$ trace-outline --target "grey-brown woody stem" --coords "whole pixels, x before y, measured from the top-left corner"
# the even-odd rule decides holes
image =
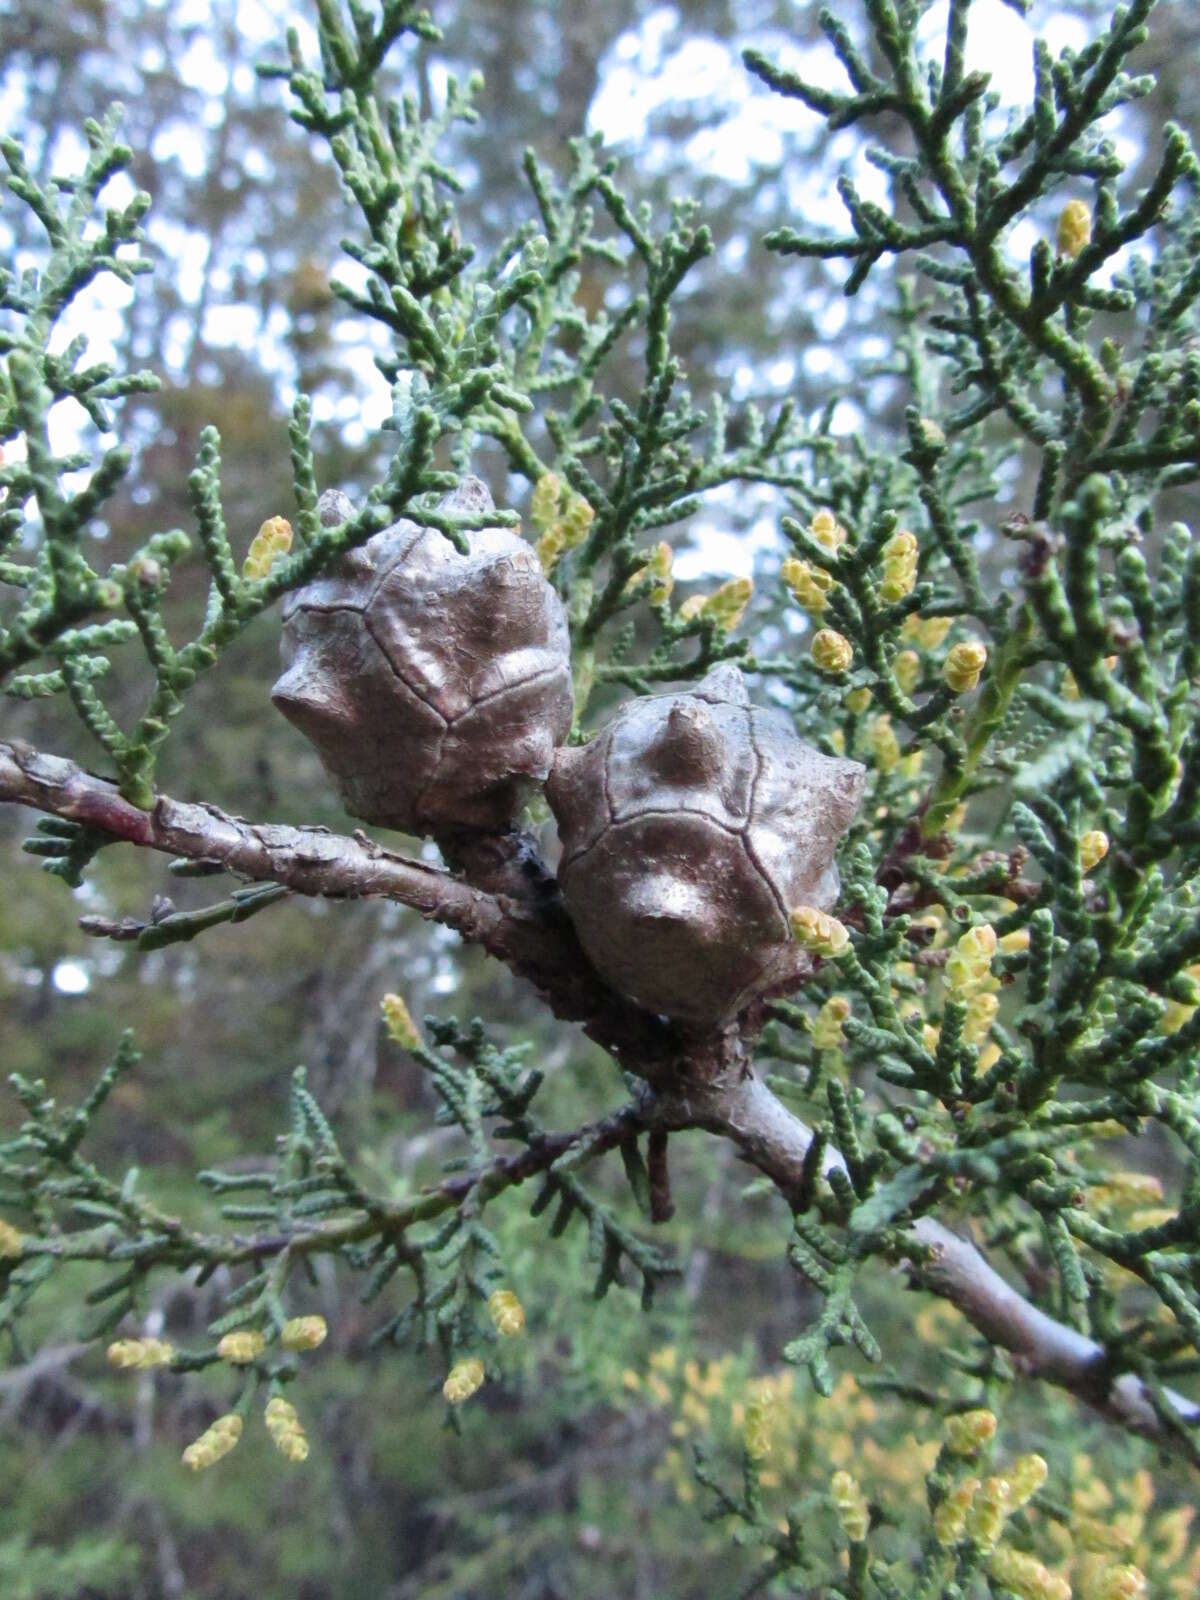
[[[731,1140],[789,1201],[796,1193],[813,1132],[754,1075],[741,1038],[731,1031],[714,1037],[670,1027],[614,994],[595,973],[572,931],[548,875],[521,834],[463,836],[442,841],[458,874],[399,856],[366,838],[236,819],[213,807],[159,797],[148,812],[121,798],[116,786],[68,761],[14,742],[0,741],[0,799],[84,824],[137,846],[193,859],[214,860],[247,879],[278,882],[299,893],[341,899],[377,897],[396,901],[478,943],[536,986],[558,1017],[575,1021],[649,1086],[638,1107],[637,1126],[675,1131],[701,1128]],[[1179,1427],[1200,1424],[1200,1406],[1167,1389],[1155,1396],[1136,1374],[1111,1372],[1102,1346],[1041,1312],[1001,1276],[970,1241],[928,1217],[906,1231],[911,1256],[903,1263],[919,1285],[954,1304],[987,1339],[1015,1355],[1020,1371],[1065,1388],[1119,1424],[1169,1450],[1180,1447]],[[1163,1405],[1174,1409],[1177,1426],[1164,1419]],[[825,1164],[841,1162],[831,1150]]]

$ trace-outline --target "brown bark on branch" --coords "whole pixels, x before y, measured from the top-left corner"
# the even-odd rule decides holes
[[[973,1243],[930,1217],[922,1217],[906,1230],[910,1255],[898,1259],[917,1285],[951,1302],[992,1343],[1012,1353],[1020,1372],[1066,1389],[1121,1426],[1149,1438],[1164,1449],[1180,1450],[1180,1433],[1160,1415],[1148,1387],[1137,1374],[1113,1372],[1103,1346],[1042,1312],[1001,1276]],[[771,1178],[785,1198],[796,1192],[813,1134],[757,1077],[745,1074],[736,1082],[683,1091],[673,1113],[683,1126],[699,1126],[734,1140],[754,1166]],[[1175,1391],[1163,1390],[1161,1396],[1183,1427],[1200,1427],[1200,1405]],[[823,1159],[823,1170],[843,1164],[840,1155],[830,1148]]]
[[[503,914],[491,897],[480,894],[442,870],[392,854],[360,835],[352,840],[321,829],[250,823],[207,805],[182,803],[160,795],[152,809],[144,812],[122,797],[115,785],[65,760],[14,742],[0,741],[0,799],[28,806],[105,832],[115,839],[176,856],[217,861],[231,872],[255,881],[275,881],[303,894],[335,898],[383,897],[401,901],[427,917],[453,927],[466,938],[480,943]]]
[[[681,1052],[675,1031],[618,996],[596,975],[582,950],[552,881],[520,833],[446,837],[442,847],[463,876],[394,853],[361,834],[351,838],[320,829],[248,822],[206,804],[183,803],[161,795],[146,812],[124,799],[114,784],[70,762],[16,742],[0,741],[0,798],[92,827],[133,845],[195,860],[213,860],[248,880],[279,883],[300,894],[337,899],[380,898],[397,901],[479,945],[535,985],[559,1018],[582,1023],[588,1033],[632,1068],[632,1059],[664,1066]]]
[[[640,1102],[606,1119],[597,1149],[608,1149],[640,1127],[666,1132],[702,1128],[730,1140],[794,1204],[812,1132],[754,1075],[739,1031],[693,1033],[647,1014],[608,988],[587,961],[548,872],[520,833],[444,838],[441,847],[458,874],[401,857],[360,835],[350,839],[318,829],[249,823],[208,806],[160,798],[149,812],[124,801],[114,785],[65,760],[0,740],[0,799],[85,824],[135,845],[193,859],[210,859],[251,880],[278,882],[299,893],[336,898],[387,897],[455,930],[534,983],[556,1015],[575,1022],[650,1086]],[[1180,1449],[1183,1429],[1200,1425],[1200,1405],[1170,1391],[1160,1391],[1158,1405],[1140,1376],[1111,1372],[1103,1347],[1038,1310],[989,1264],[974,1244],[929,1217],[906,1230],[908,1255],[898,1258],[916,1284],[952,1302],[987,1339],[1012,1353],[1021,1371],[1064,1388],[1114,1421],[1168,1449]],[[398,1229],[459,1202],[478,1184],[489,1194],[543,1170],[577,1138],[577,1133],[500,1160],[485,1172],[452,1177],[390,1219]],[[309,1251],[335,1248],[378,1231],[378,1218],[360,1215],[306,1229],[299,1237],[204,1239],[225,1261],[251,1261],[287,1248]],[[45,1245],[68,1255],[103,1257],[109,1231],[101,1227]],[[170,1259],[193,1258],[198,1238],[180,1229],[166,1248]],[[837,1151],[829,1151],[825,1166],[841,1164]],[[1160,1413],[1163,1403],[1175,1412],[1174,1424]]]

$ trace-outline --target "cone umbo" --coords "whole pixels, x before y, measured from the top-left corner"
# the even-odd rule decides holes
[[[592,961],[611,984],[649,1009],[687,1021],[710,1022],[734,1015],[758,994],[783,984],[798,969],[800,953],[789,931],[788,912],[802,904],[824,909],[835,903],[839,886],[833,851],[862,799],[865,770],[853,761],[827,757],[798,739],[785,713],[751,707],[741,672],[722,664],[689,690],[630,701],[600,737],[586,747],[559,750],[546,790],[564,845],[558,880],[581,940]]]
[[[323,576],[288,597],[281,647],[286,668],[271,692],[276,706],[313,743],[352,815],[412,833],[505,826],[519,810],[531,783],[545,779],[556,746],[570,730],[572,702],[567,625],[563,608],[530,547],[516,533],[495,527],[470,532],[464,556],[439,531],[402,519],[341,558]],[[466,478],[438,508],[450,516],[491,511],[492,497],[480,479]],[[327,526],[345,520],[354,509],[336,490],[321,496],[321,515]]]

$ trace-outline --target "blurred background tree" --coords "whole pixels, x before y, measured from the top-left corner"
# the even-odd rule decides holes
[[[779,1200],[752,1193],[731,1149],[694,1139],[675,1158],[676,1216],[662,1231],[684,1274],[647,1319],[630,1318],[623,1292],[592,1308],[582,1240],[568,1239],[553,1280],[532,1272],[539,1235],[517,1214],[503,1239],[533,1335],[502,1386],[489,1386],[465,1439],[444,1433],[434,1370],[418,1356],[368,1347],[372,1325],[321,1271],[314,1295],[333,1332],[311,1375],[306,1419],[316,1446],[304,1472],[279,1470],[263,1440],[246,1444],[236,1470],[194,1480],[177,1470],[179,1449],[207,1419],[189,1386],[115,1380],[76,1343],[59,1341],[0,1376],[0,1517],[0,1587],[6,1595],[219,1599],[476,1596],[711,1596],[737,1593],[755,1567],[719,1527],[701,1525],[682,1449],[730,1397],[736,1410],[812,1310],[797,1280],[778,1271]],[[278,7],[246,0],[8,2],[1,12],[0,113],[41,180],[72,165],[83,121],[120,97],[138,185],[154,195],[148,238],[157,273],[119,320],[95,307],[123,365],[153,369],[164,386],[126,405],[119,426],[136,459],[110,514],[130,542],[189,519],[185,487],[206,422],[224,432],[223,496],[230,526],[249,530],[288,499],[287,414],[297,390],[311,394],[326,478],[351,490],[377,476],[387,386],[369,381],[373,331],[333,299],[328,274],[342,207],[336,179],[252,71],[279,31]],[[166,1202],[196,1172],[265,1145],[278,1124],[296,1061],[363,1170],[385,1174],[438,1154],[429,1086],[379,1027],[379,999],[401,980],[413,1012],[483,1013],[533,1041],[563,1127],[602,1111],[592,1046],[562,1032],[505,971],[395,906],[304,902],[208,941],[202,962],[187,944],[145,955],[84,936],[79,914],[147,915],[141,864],[109,851],[76,897],[18,862],[29,819],[0,814],[0,842],[19,890],[0,899],[0,1043],[5,1064],[71,1098],[116,1045],[118,1019],[135,1016],[145,1065],[116,1091],[121,1114],[99,1129],[100,1157],[149,1167]],[[698,397],[794,398],[805,413],[836,401],[835,433],[901,421],[875,289],[841,300],[839,264],[772,262],[756,243],[771,226],[828,208],[836,171],[868,172],[858,131],[828,137],[820,117],[774,97],[740,67],[741,48],[818,50],[815,5],[716,0],[675,7],[642,1],[477,0],[432,8],[446,35],[402,64],[428,102],[452,74],[482,68],[481,125],[452,133],[476,236],[488,244],[513,224],[525,147],[561,170],[566,139],[594,129],[623,157],[631,193],[661,203],[687,178],[718,245],[675,304],[674,339]],[[252,631],[196,691],[160,774],[171,793],[218,795],[228,810],[349,827],[310,747],[264,708],[278,649],[274,622]],[[1075,1495],[1128,1531],[1128,1547],[1149,1568],[1186,1535],[1176,1513],[1188,1494],[1164,1467],[1153,1499],[1140,1476],[1153,1453],[1110,1436],[1062,1399],[1017,1401],[1070,1427]],[[1120,136],[1135,151],[1157,151],[1166,119],[1195,124],[1200,23],[1187,0],[1158,6],[1139,66],[1158,75],[1157,92],[1121,113]],[[783,1473],[873,1447],[901,1483],[932,1463],[889,1403],[844,1388],[819,1428],[798,1407]],[[690,523],[675,562],[684,581],[742,573],[781,554],[766,493],[722,493]],[[6,732],[55,749],[62,712],[41,701],[6,710]],[[1084,40],[1098,5],[1039,5],[1033,23],[1056,43]],[[150,1308],[147,1333],[167,1315],[205,1322],[204,1295]],[[899,1283],[880,1281],[876,1314],[911,1321]],[[766,598],[752,625],[765,653],[786,625]],[[502,505],[508,488],[499,452],[482,464]],[[171,604],[197,604],[185,570]],[[874,357],[878,379],[846,387]],[[580,300],[605,294],[585,273]]]

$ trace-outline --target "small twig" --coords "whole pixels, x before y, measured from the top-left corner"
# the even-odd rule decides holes
[[[650,1219],[653,1224],[666,1223],[674,1214],[675,1208],[671,1193],[667,1154],[668,1135],[664,1129],[651,1129],[647,1143],[647,1167],[649,1178],[650,1204]]]

